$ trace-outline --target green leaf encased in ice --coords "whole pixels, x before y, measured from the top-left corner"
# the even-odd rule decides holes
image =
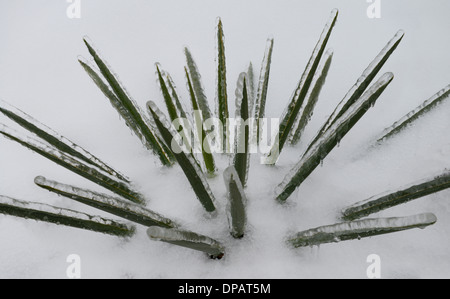
[[[205,209],[206,211],[211,212],[215,211],[214,198],[206,179],[191,152],[185,153],[181,147],[178,144],[175,138],[176,133],[164,115],[152,101],[148,101],[147,106],[150,114],[152,115],[159,130],[166,143],[171,145],[173,149],[173,153],[175,157],[190,183],[198,199]]]
[[[88,49],[103,76],[109,84],[110,90],[116,97],[112,99],[107,95],[111,96],[110,92],[105,93],[109,88],[105,88],[105,86],[99,86],[100,88],[111,101],[119,101],[116,103],[112,103],[114,107],[119,103],[120,109],[116,109],[119,113],[126,111],[126,115],[123,115],[124,119],[128,121],[132,120],[133,124],[129,127],[135,131],[135,132],[147,148],[152,150],[159,158],[162,164],[168,166],[172,164],[170,150],[162,143],[158,139],[151,127],[150,122],[141,112],[137,104],[133,101],[114,74],[103,60],[97,52],[85,38],[84,41]],[[83,67],[88,73],[97,85],[102,85],[103,80],[97,80],[101,77],[95,72],[93,68],[87,67],[88,63],[80,61]]]
[[[346,208],[342,212],[342,219],[347,220],[352,220],[364,217],[377,212],[402,204],[421,197],[441,191],[450,187],[450,171],[445,171],[445,172],[437,176],[417,182],[402,188],[401,190],[394,192],[386,192],[382,194],[374,196],[361,202],[356,203]]]
[[[98,216],[93,216],[67,209],[59,208],[44,204],[31,202],[26,202],[0,195],[0,213],[17,217],[52,223],[54,224],[68,226],[117,236],[124,237],[129,237],[135,234],[135,227],[131,225]]]
[[[351,109],[349,109],[335,121],[330,129],[326,131],[310,150],[304,154],[300,160],[277,188],[277,200],[284,202],[293,192],[312,172],[351,129],[375,102],[393,79],[393,73],[386,73],[363,94],[355,103]]]
[[[225,251],[223,246],[217,241],[206,236],[200,235],[194,232],[176,229],[170,229],[158,227],[149,227],[147,230],[147,234],[150,239],[164,242],[180,246],[207,253],[211,258],[219,259],[223,257]]]
[[[424,228],[435,223],[437,219],[435,215],[431,213],[426,213],[405,217],[380,218],[366,219],[324,226],[300,232],[288,238],[287,243],[295,247],[301,247],[319,245],[325,243],[337,242],[364,238],[384,234],[396,232],[414,228]]]
[[[145,226],[158,226],[171,228],[176,226],[174,222],[142,206],[114,197],[108,195],[77,187],[49,180],[41,176],[37,176],[34,181],[36,185],[51,192],[55,193],[112,214]]]

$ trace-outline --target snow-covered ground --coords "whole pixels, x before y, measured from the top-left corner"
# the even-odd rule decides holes
[[[437,223],[423,230],[418,229],[370,238],[299,249],[288,248],[284,241],[289,234],[319,226],[336,223],[341,208],[387,190],[393,190],[441,171],[450,165],[449,111],[450,101],[444,102],[402,133],[380,146],[370,146],[382,130],[450,83],[450,38],[448,34],[450,1],[442,0],[427,1],[413,0],[381,1],[381,19],[368,19],[366,9],[371,4],[363,0],[341,1],[256,1],[205,1],[81,0],[81,19],[69,19],[65,11],[70,4],[64,1],[0,1],[0,98],[6,100],[85,148],[130,177],[148,198],[150,208],[194,231],[207,235],[223,243],[228,251],[222,260],[210,260],[201,253],[150,240],[141,226],[133,238],[126,240],[87,231],[0,215],[0,278],[65,278],[68,265],[66,257],[75,253],[81,257],[81,277],[89,278],[365,278],[369,254],[380,255],[382,278],[450,278],[450,191],[446,190],[376,214],[380,216],[405,216],[428,212],[437,215]],[[163,169],[154,156],[143,148],[77,62],[77,56],[90,57],[81,38],[86,35],[93,41],[141,107],[150,99],[162,107],[163,101],[156,82],[154,62],[158,62],[171,74],[185,103],[189,108],[183,68],[185,64],[183,47],[188,46],[197,62],[210,104],[214,104],[215,66],[215,19],[220,16],[224,24],[229,102],[234,104],[234,91],[238,75],[252,62],[258,75],[267,37],[275,38],[266,111],[268,117],[279,117],[298,81],[331,10],[336,7],[341,12],[329,43],[335,53],[328,78],[302,143],[293,148],[285,148],[276,167],[261,166],[258,155],[252,157],[247,189],[249,230],[243,239],[235,240],[229,235],[225,209],[225,189],[222,174],[230,160],[217,154],[219,175],[209,182],[217,199],[219,212],[215,218],[207,217],[179,166]],[[379,100],[284,205],[274,202],[274,189],[298,159],[304,147],[369,63],[400,28],[406,32],[404,39],[379,74],[390,71],[396,76]],[[0,194],[25,200],[41,202],[103,216],[107,214],[50,193],[35,186],[33,180],[38,174],[57,181],[108,193],[103,189],[11,141],[0,138]],[[0,122],[11,124],[3,115]]]

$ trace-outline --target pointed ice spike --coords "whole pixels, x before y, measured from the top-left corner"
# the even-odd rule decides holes
[[[272,153],[281,153],[282,150],[286,142],[294,124],[298,114],[307,94],[323,53],[337,19],[338,13],[338,9],[333,9],[330,17],[314,49],[309,61],[293,95],[281,118],[278,141],[274,146],[278,147],[271,150]],[[272,156],[271,160],[275,163],[276,159]]]
[[[159,226],[169,228],[175,227],[174,222],[156,213],[141,206],[124,200],[120,198],[113,197],[108,195],[88,190],[46,179],[45,177],[37,176],[34,181],[36,185],[51,192],[55,193],[93,207],[142,225],[147,226]]]
[[[152,149],[152,146],[146,142],[141,131],[141,130],[131,114],[124,106],[117,97],[114,92],[110,87],[107,82],[105,82],[101,75],[97,73],[93,66],[83,58],[79,57],[79,62],[83,68],[103,93],[109,100],[111,104],[125,121],[126,124],[132,131],[144,144],[148,149]]]
[[[142,124],[138,121],[136,119],[131,112],[119,99],[109,85],[95,69],[91,64],[81,57],[79,57],[79,62],[94,82],[109,100],[111,104],[125,121],[126,125],[128,126],[144,145],[148,149],[152,151],[160,160],[163,165],[169,166],[173,163],[171,160],[172,156],[170,151],[162,141],[161,143],[159,136],[157,136],[153,139],[145,137],[145,133],[142,129]],[[151,120],[147,119],[146,122],[151,126]]]
[[[424,196],[438,192],[445,189],[450,188],[450,171],[447,170],[439,175],[405,186],[399,190],[394,192],[385,192],[360,202],[354,204],[346,208],[342,212],[342,219],[347,220],[355,220],[386,209],[399,205]]]
[[[243,186],[245,186],[247,181],[250,159],[249,141],[250,137],[249,109],[248,100],[248,91],[246,83],[246,73],[241,73],[237,82],[236,95],[236,119],[238,120],[236,129],[234,151],[234,159],[233,164],[238,173]]]
[[[319,98],[321,90],[325,83],[326,79],[331,63],[333,55],[333,50],[331,49],[324,54],[323,58],[324,62],[319,66],[313,79],[312,88],[308,92],[307,99],[301,107],[294,126],[293,127],[289,136],[289,142],[294,145],[298,143],[304,130],[310,119],[313,113],[314,108]]]
[[[129,182],[129,179],[124,176],[81,147],[66,138],[38,121],[29,115],[4,101],[0,100],[0,112],[2,113],[27,130],[41,138],[59,150],[67,154],[77,158],[102,170],[125,182]]]
[[[98,170],[94,167],[90,166],[79,160],[65,154],[52,146],[30,137],[24,136],[2,124],[0,124],[0,133],[10,140],[14,141],[35,152],[79,175],[135,203],[145,203],[144,196],[133,190],[129,183],[119,181],[114,177],[109,175]]]
[[[116,108],[118,112],[127,111],[123,119],[133,122],[130,128],[135,130],[138,129],[137,135],[142,138],[143,143],[157,155],[163,164],[168,166],[172,164],[170,151],[161,144],[152,129],[149,119],[145,117],[138,105],[131,97],[107,64],[100,56],[91,44],[93,44],[84,37],[84,41],[90,53],[93,57],[102,75],[106,80],[111,90],[116,97],[113,100],[109,98],[112,102],[118,100],[118,103],[113,103],[114,108],[120,102],[120,109]],[[85,62],[79,60],[84,69],[85,69],[97,85],[104,83],[103,80],[99,80],[100,76]],[[99,88],[105,93],[105,86]],[[108,92],[106,96],[110,95]]]
[[[267,40],[266,48],[263,60],[261,66],[260,75],[259,77],[257,91],[254,110],[255,108],[254,114],[256,122],[256,139],[259,145],[260,136],[261,132],[260,120],[265,117],[265,109],[268,87],[271,63],[274,41],[272,37]]]
[[[388,43],[370,64],[352,87],[338,105],[314,138],[307,150],[308,151],[321,136],[325,131],[329,129],[334,122],[351,107],[364,92],[380,70],[384,64],[395,50],[401,41],[405,33],[401,30],[396,33],[396,34]]]
[[[224,38],[223,27],[221,19],[219,17],[217,25],[217,33],[216,37],[217,45],[217,75],[216,106],[217,116],[221,123],[223,127],[223,134],[222,138],[223,144],[223,149],[226,154],[230,152],[229,148],[230,146],[228,140],[229,133],[229,129],[227,126],[227,120],[229,117],[228,103],[227,96],[226,72],[225,49],[224,42]]]
[[[278,185],[276,192],[277,198],[280,202],[284,202],[292,193],[312,172],[357,122],[367,111],[378,98],[393,79],[393,73],[386,73],[375,83],[342,115],[336,120],[333,124],[321,137],[308,152],[304,153],[300,160],[285,178],[282,183]]]
[[[175,157],[190,183],[198,199],[205,209],[206,211],[211,212],[215,211],[214,198],[206,179],[202,171],[191,152],[185,152],[180,146],[176,138],[177,134],[171,125],[167,120],[165,116],[153,102],[149,101],[147,105],[149,112],[153,117],[160,132],[166,143],[171,145],[173,153]]]
[[[168,73],[162,70],[160,64],[156,63],[157,76],[163,97],[165,102],[169,117],[172,123],[173,124],[177,123],[181,126],[178,132],[186,143],[187,148],[191,148],[191,136],[186,136],[185,132],[191,132],[190,125],[188,122],[187,117],[185,111],[180,102],[177,94],[174,88],[174,85]]]
[[[254,75],[253,66],[251,62],[250,61],[249,66],[247,72],[248,83],[249,111],[249,115],[253,115],[253,111],[255,104],[256,97],[255,94],[254,79]]]
[[[159,63],[158,63],[154,66],[156,66],[157,74],[159,83],[168,112],[171,121],[173,121],[179,117],[180,117],[174,100],[168,89],[168,87],[164,78],[161,72]]]
[[[295,247],[301,247],[319,245],[325,243],[337,242],[364,238],[384,234],[401,231],[414,228],[424,228],[435,223],[437,219],[435,215],[431,213],[425,213],[406,217],[379,218],[359,220],[350,222],[346,222],[337,224],[324,226],[300,232],[288,238],[287,243]]]
[[[0,213],[23,218],[46,222],[88,230],[122,237],[129,237],[135,234],[135,227],[125,223],[96,216],[92,216],[87,214],[39,203],[21,201],[16,199],[0,195]]]
[[[247,219],[246,214],[245,207],[247,200],[243,187],[238,174],[233,166],[228,166],[230,167],[226,168],[223,174],[225,183],[227,190],[227,199],[228,197],[227,211],[228,221],[230,228],[231,235],[236,238],[242,238],[244,235]]]
[[[150,239],[164,242],[180,246],[207,253],[211,258],[218,259],[222,258],[224,255],[224,247],[217,241],[206,236],[200,235],[196,233],[172,228],[172,229],[163,228],[159,227],[149,227],[147,230],[147,234]]]
[[[413,122],[420,117],[435,107],[440,103],[449,98],[450,94],[450,85],[447,86],[422,103],[422,104],[407,114],[395,123],[390,127],[384,130],[381,137],[376,141],[380,142],[398,133],[407,127]]]
[[[186,57],[187,67],[192,83],[193,90],[198,102],[199,110],[201,110],[203,119],[206,120],[212,117],[212,116],[206,96],[204,90],[202,83],[200,74],[196,64],[189,50],[185,47],[184,51]]]
[[[217,170],[215,163],[214,158],[212,154],[210,145],[203,126],[204,122],[203,121],[202,114],[198,112],[200,108],[193,85],[187,68],[185,68],[185,71],[188,88],[190,95],[194,116],[194,124],[196,132],[196,135],[200,144],[204,165],[207,172],[209,176],[214,176]]]

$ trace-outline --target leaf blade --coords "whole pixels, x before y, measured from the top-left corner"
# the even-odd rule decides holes
[[[430,212],[406,217],[376,218],[353,221],[324,226],[300,232],[288,238],[287,242],[294,247],[301,247],[318,245],[326,243],[330,243],[363,238],[384,234],[401,231],[414,228],[422,228],[434,224],[437,220],[436,216]]]
[[[131,225],[113,220],[78,212],[72,210],[60,208],[40,203],[22,201],[12,198],[0,195],[0,213],[17,217],[52,223],[54,224],[68,226],[112,235],[122,237],[131,237],[135,232],[135,227]]]
[[[214,212],[216,209],[214,205],[214,197],[211,191],[208,183],[195,159],[191,153],[185,153],[181,147],[178,144],[175,138],[176,134],[164,115],[152,101],[148,101],[147,106],[149,111],[155,120],[157,126],[166,143],[172,146],[174,155],[179,164],[191,185],[198,199],[207,212]]]
[[[330,129],[325,132],[309,151],[305,152],[299,162],[292,168],[290,172],[278,186],[276,192],[276,199],[283,203],[294,191],[314,170],[329,153],[351,129],[375,102],[385,89],[389,85],[393,78],[393,73],[386,73],[375,83],[356,101],[354,106],[338,118]]]

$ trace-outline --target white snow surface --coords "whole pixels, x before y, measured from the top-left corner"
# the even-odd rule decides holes
[[[211,260],[202,253],[149,239],[144,227],[139,226],[135,237],[126,240],[93,232],[0,215],[0,278],[66,278],[67,256],[77,254],[81,257],[81,278],[366,278],[367,256],[375,253],[381,257],[381,278],[450,278],[450,189],[375,214],[370,217],[399,217],[424,213],[435,213],[438,222],[424,230],[412,230],[358,240],[323,245],[319,247],[292,249],[285,244],[286,237],[300,231],[336,223],[342,208],[384,191],[396,189],[450,167],[449,102],[445,101],[399,134],[376,147],[369,147],[381,132],[432,95],[450,83],[450,37],[447,33],[450,2],[446,0],[425,1],[415,0],[382,1],[382,18],[370,19],[365,15],[369,2],[356,0],[342,1],[275,1],[271,0],[223,1],[176,0],[172,1],[114,0],[81,1],[81,19],[70,19],[66,17],[67,1],[17,1],[0,1],[0,35],[4,46],[0,48],[0,97],[81,146],[131,179],[142,194],[149,198],[148,208],[180,223],[183,228],[213,238],[225,246],[225,256],[220,260]],[[259,71],[267,36],[273,36],[275,41],[266,107],[266,117],[280,117],[304,69],[331,10],[339,8],[339,17],[328,44],[335,52],[328,78],[301,142],[295,148],[285,147],[276,166],[260,165],[258,155],[253,155],[246,189],[248,226],[244,239],[233,239],[229,233],[225,211],[226,203],[222,172],[229,164],[229,157],[216,155],[219,176],[207,180],[216,199],[217,215],[211,216],[202,209],[180,167],[164,168],[119,119],[118,114],[77,62],[78,55],[89,56],[82,39],[86,35],[91,38],[141,108],[151,99],[164,108],[163,99],[154,77],[154,62],[161,62],[179,87],[183,86],[185,58],[183,48],[188,46],[196,60],[210,106],[214,112],[215,78],[215,20],[219,15],[224,25],[228,95],[232,95],[237,77],[251,62]],[[376,79],[386,72],[394,72],[395,78],[376,103],[354,127],[283,206],[275,201],[275,188],[296,162],[311,139],[365,68],[399,29],[404,30],[405,36]],[[34,185],[33,180],[38,174],[110,195],[107,190],[2,137],[0,141],[0,194],[18,199],[43,203],[109,218],[117,218],[103,212],[45,191]],[[177,88],[187,108],[188,92],[183,88]],[[0,115],[0,122],[18,128],[9,120]]]

